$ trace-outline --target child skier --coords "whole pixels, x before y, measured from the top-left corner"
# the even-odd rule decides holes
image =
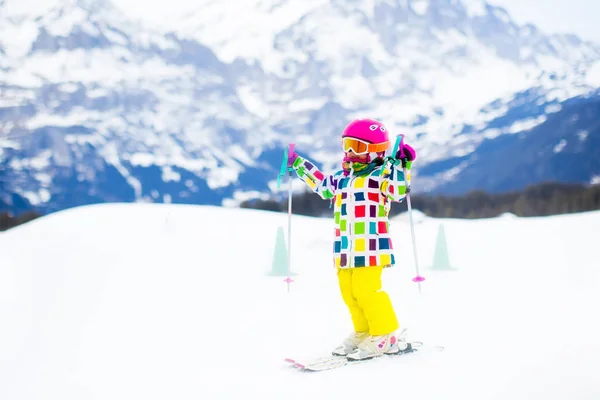
[[[342,134],[342,143],[345,154],[341,170],[331,175],[324,175],[307,159],[297,155],[291,145],[288,155],[288,166],[293,168],[301,180],[324,199],[330,199],[334,204],[334,264],[336,268],[342,297],[349,310],[355,331],[333,350],[334,355],[346,356],[350,360],[361,360],[388,354],[397,353],[407,348],[406,330],[396,333],[400,327],[388,294],[381,290],[381,277],[383,268],[396,264],[389,231],[388,216],[392,201],[401,202],[407,193],[404,173],[398,159],[410,170],[412,162],[416,157],[415,149],[403,143],[394,158],[383,159],[390,145],[387,129],[381,122],[370,119],[359,119],[348,123]],[[406,181],[410,183],[410,174],[407,174]]]

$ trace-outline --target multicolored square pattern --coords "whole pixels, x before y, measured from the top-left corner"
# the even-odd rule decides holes
[[[307,159],[298,156],[293,166],[301,180],[324,199],[331,199],[334,205],[334,266],[342,268],[354,268],[372,266],[391,266],[395,264],[392,242],[390,238],[388,216],[392,201],[401,202],[406,197],[406,188],[403,171],[396,169],[391,163],[377,168],[365,176],[345,176],[342,170],[326,176]],[[406,178],[410,185],[410,172]]]

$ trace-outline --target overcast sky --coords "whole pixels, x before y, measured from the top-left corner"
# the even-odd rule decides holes
[[[518,24],[533,23],[547,33],[574,33],[586,40],[592,40],[600,44],[600,0],[488,0],[489,3],[505,7]],[[119,0],[113,2],[131,15],[136,15],[153,22],[162,21],[173,18],[193,8],[194,0]]]

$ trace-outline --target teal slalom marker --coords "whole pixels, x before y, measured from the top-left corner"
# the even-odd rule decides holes
[[[284,228],[281,225],[277,230],[271,270],[268,275],[278,277],[290,277],[296,275],[288,267],[288,262],[287,255],[288,251],[285,240]]]
[[[444,225],[440,223],[438,230],[435,247],[433,261],[432,269],[437,270],[455,270],[451,266],[449,256],[449,254],[444,226]]]

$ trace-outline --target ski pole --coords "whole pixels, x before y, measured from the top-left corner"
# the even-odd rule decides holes
[[[414,257],[416,270],[416,276],[411,280],[418,284],[419,292],[421,294],[421,283],[426,279],[420,275],[416,242],[416,237],[414,228],[414,224],[412,214],[412,208],[410,194],[410,189],[407,178],[408,172],[407,174],[406,163],[402,160],[402,165],[406,190],[406,195],[408,212],[411,231],[413,250]],[[393,155],[396,155],[399,147],[403,145],[404,139],[404,135],[402,134],[397,136]]]
[[[281,177],[285,175],[286,168],[288,172],[288,180],[289,184],[288,191],[288,240],[287,263],[287,278],[283,281],[287,283],[287,288],[288,294],[290,291],[290,283],[294,281],[290,278],[291,272],[291,228],[292,206],[292,174],[293,168],[287,167],[288,155],[294,151],[295,144],[289,144],[288,147],[284,151],[284,156],[280,172],[278,176],[278,189],[281,185]]]

